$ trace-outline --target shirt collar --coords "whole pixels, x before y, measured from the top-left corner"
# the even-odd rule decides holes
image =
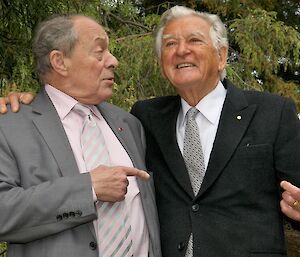
[[[65,118],[70,112],[73,108],[78,102],[77,100],[54,87],[49,84],[45,84],[45,89],[53,104],[61,120],[64,120]],[[95,105],[84,105],[91,109],[94,115],[101,119],[102,117],[99,111]]]
[[[195,106],[199,111],[210,123],[214,124],[218,121],[223,105],[226,95],[226,90],[223,85],[221,81],[220,80],[218,84],[217,85],[214,90],[213,90],[207,95],[199,101],[197,105]],[[182,97],[181,99],[181,115],[180,126],[183,126],[185,119],[186,114],[191,107]]]

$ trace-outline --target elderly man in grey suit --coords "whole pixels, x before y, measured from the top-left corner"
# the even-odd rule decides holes
[[[45,86],[30,105],[24,107],[17,113],[10,113],[0,117],[0,239],[9,243],[7,256],[28,257],[48,257],[145,256],[160,257],[160,241],[152,178],[145,170],[144,158],[145,150],[143,128],[136,118],[116,107],[104,102],[111,97],[114,80],[114,70],[118,64],[117,59],[108,51],[108,37],[103,28],[93,19],[78,15],[52,17],[41,24],[36,32],[33,48],[39,77]]]

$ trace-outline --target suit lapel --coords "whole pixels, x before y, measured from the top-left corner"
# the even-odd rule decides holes
[[[230,159],[242,138],[254,114],[256,109],[256,105],[248,105],[247,101],[242,91],[229,84],[229,82],[227,82],[228,85],[226,97],[221,115],[219,124],[207,169],[202,185],[199,191],[198,196],[202,195],[213,183],[217,178],[224,168]]]
[[[169,170],[173,175],[179,184],[193,199],[194,197],[188,173],[180,150],[177,143],[176,132],[176,127],[177,117],[181,106],[180,97],[174,97],[163,109],[150,113],[151,125],[151,131],[155,136],[157,142],[162,152],[164,158],[166,162],[169,167]]]
[[[42,90],[37,96],[32,104],[33,112],[37,115],[33,118],[33,122],[48,146],[52,153],[60,169],[62,176],[73,176],[80,173],[71,147],[69,141],[57,112],[51,101],[45,91],[46,90]],[[96,239],[96,236],[95,230],[92,221],[88,225],[91,232]]]
[[[128,124],[128,123],[124,117],[121,117],[117,114],[111,109],[109,104],[105,103],[101,103],[98,107],[101,113],[112,130],[124,148],[128,154],[133,163],[134,167],[136,167],[140,169],[145,169],[144,159],[143,161],[141,157],[143,155],[141,154],[136,154],[140,151],[139,150],[136,145],[136,140],[134,136],[133,137],[133,132],[130,128]]]
[[[133,166],[139,169],[146,170],[145,162],[144,157],[144,150],[137,146],[136,142],[142,139],[136,139],[134,135],[134,131],[130,128],[127,121],[125,117],[122,117],[115,113],[110,105],[106,103],[101,103],[98,107],[101,113],[112,130],[128,154],[133,164]],[[137,183],[140,191],[141,196],[141,200],[144,208],[144,212],[148,226],[153,226],[153,221],[157,218],[153,215],[156,215],[156,209],[154,197],[154,189],[150,187],[152,184],[139,178],[136,178]]]
[[[144,149],[139,149],[136,144],[137,138],[136,140],[133,134],[135,132],[130,128],[125,118],[121,117],[112,111],[109,104],[105,103],[101,103],[98,107],[101,113],[112,130],[118,139],[129,156],[133,164],[133,166],[139,169],[146,170],[145,161],[143,157],[144,156],[141,151],[144,151]],[[148,187],[148,183],[138,178],[137,177],[137,182],[142,196],[142,200],[146,200],[144,199],[147,198]]]
[[[70,145],[66,134],[62,124],[58,115],[55,109],[45,91],[43,89],[37,96],[32,104],[33,112],[37,115],[33,118],[33,122],[45,141],[52,153],[58,165],[63,176],[72,176],[79,173],[77,165]]]

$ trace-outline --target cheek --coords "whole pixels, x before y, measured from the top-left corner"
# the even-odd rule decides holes
[[[101,75],[102,72],[104,68],[104,64],[100,62],[96,62],[98,63],[95,63],[95,65],[93,65],[93,69],[95,72],[96,73],[99,75]]]
[[[172,60],[170,56],[168,56],[164,57],[166,56],[162,57],[161,63],[161,67],[164,75],[166,75],[172,72],[173,69],[171,68],[173,67]]]

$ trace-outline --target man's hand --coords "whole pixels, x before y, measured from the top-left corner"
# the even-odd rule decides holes
[[[135,176],[145,180],[149,180],[150,176],[147,172],[134,168],[121,166],[109,167],[101,165],[91,171],[90,172],[92,183],[92,185],[97,197],[97,199],[106,202],[115,202],[124,200],[129,182],[128,181],[127,176]]]
[[[285,190],[282,194],[283,199],[281,200],[280,204],[282,212],[288,217],[297,221],[300,221],[300,188],[297,187],[286,181],[281,181],[280,186]]]
[[[19,110],[20,104],[20,103],[27,104],[31,103],[35,96],[33,93],[29,92],[11,92],[5,97],[0,97],[0,113],[3,114],[7,112],[7,104],[11,104],[11,109],[13,112],[17,112]]]

